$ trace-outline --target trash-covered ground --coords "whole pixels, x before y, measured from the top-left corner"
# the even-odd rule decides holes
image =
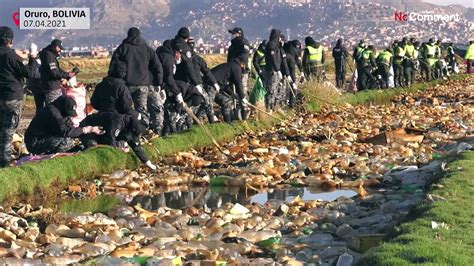
[[[102,194],[116,197],[119,203],[104,213],[63,213],[53,209],[19,203],[0,212],[0,251],[1,263],[16,263],[20,262],[65,264],[82,262],[112,264],[188,265],[263,264],[294,264],[303,263],[353,265],[367,249],[381,243],[386,233],[404,219],[411,207],[425,200],[435,201],[444,199],[425,193],[426,186],[446,168],[446,159],[472,147],[472,134],[474,130],[474,88],[471,77],[464,81],[451,82],[414,95],[400,95],[388,105],[328,107],[317,114],[302,114],[269,131],[248,132],[223,146],[224,154],[211,147],[197,151],[182,152],[170,157],[163,158],[157,173],[117,171],[106,176],[69,185],[63,192],[64,199],[79,198],[94,198]],[[54,219],[44,219],[53,215]]]

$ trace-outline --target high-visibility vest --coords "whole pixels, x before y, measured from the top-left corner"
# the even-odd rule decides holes
[[[425,48],[426,57],[428,61],[428,65],[431,67],[432,66],[436,63],[437,59],[435,57],[437,50],[438,47],[435,45],[426,44],[426,50]]]
[[[395,49],[395,58],[394,63],[399,64],[401,64],[406,53],[405,49],[399,46],[398,45]]]
[[[428,58],[434,58],[435,55],[437,50],[437,46],[435,45],[426,44],[426,49],[425,51]]]
[[[413,54],[413,59],[418,59],[419,55],[419,50],[418,49],[414,49]]]
[[[465,59],[474,60],[474,44],[470,44],[467,49],[465,57]]]
[[[311,63],[320,62],[322,61],[323,51],[323,47],[321,46],[318,47],[320,48],[315,48],[311,46],[307,46],[306,48],[308,51],[308,61]]]
[[[405,46],[405,50],[406,54],[405,55],[409,58],[414,58],[414,54],[415,48],[413,44],[408,44]]]
[[[385,50],[381,52],[380,53],[378,56],[378,60],[383,63],[389,65],[392,57],[393,56],[391,52]]]
[[[361,54],[365,49],[365,48],[360,46],[359,44],[356,48],[356,58],[358,58],[362,55]]]
[[[258,64],[261,67],[265,67],[266,65],[265,56],[263,51],[257,50],[256,52]]]

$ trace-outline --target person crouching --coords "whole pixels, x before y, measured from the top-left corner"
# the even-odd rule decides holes
[[[141,114],[134,110],[124,114],[120,114],[116,112],[101,112],[89,115],[80,123],[81,127],[102,127],[105,134],[99,135],[92,133],[81,136],[81,141],[86,148],[90,148],[99,144],[104,145],[108,145],[126,150],[126,143],[132,149],[140,160],[148,167],[153,170],[156,170],[156,166],[150,161],[140,144],[140,138],[142,133],[146,130],[147,124],[141,117]]]
[[[38,155],[43,154],[51,154],[65,152],[71,152],[79,150],[78,147],[75,147],[74,139],[86,134],[94,134],[98,135],[102,134],[102,128],[92,126],[80,127],[74,127],[71,118],[78,116],[75,110],[76,104],[73,98],[65,96],[61,96],[36,114],[29,125],[25,133],[25,143],[27,148],[30,153]]]

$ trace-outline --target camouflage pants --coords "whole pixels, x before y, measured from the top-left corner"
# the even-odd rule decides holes
[[[13,136],[18,127],[21,115],[22,107],[22,100],[14,100],[8,101],[0,100],[0,167],[4,167],[8,165],[12,158],[12,148],[11,144]]]
[[[234,98],[226,93],[221,91],[216,97],[215,99],[217,104],[219,105],[221,109],[221,113],[223,117],[225,122],[229,123],[233,121],[233,112],[235,108],[235,105]]]
[[[164,107],[165,97],[161,97],[159,92],[156,92],[153,87],[150,87],[149,90],[147,102],[147,106],[149,111],[149,128],[157,134],[161,135],[162,134],[164,118]]]
[[[278,92],[279,92],[280,81],[276,72],[274,72],[266,71],[264,75],[267,77],[265,77],[266,83],[264,84],[266,91],[267,89],[266,100],[266,108],[269,110],[274,111],[277,103]]]
[[[217,93],[215,89],[213,87],[209,86],[208,85],[207,90],[203,91],[204,102],[200,107],[198,111],[198,116],[200,117],[204,115],[206,115],[210,124],[216,122],[214,118],[215,115],[213,107],[215,99]]]
[[[27,148],[30,153],[38,155],[41,154],[51,154],[58,153],[67,152],[74,148],[74,140],[71,138],[58,137],[54,136],[46,137],[41,138],[35,137],[25,139],[25,143]]]
[[[147,104],[149,92],[150,91],[149,86],[130,86],[129,88],[132,98],[134,105],[134,109],[142,115],[142,119],[146,122],[147,126],[150,122],[150,117],[148,111],[148,106]]]
[[[62,96],[62,93],[60,89],[55,89],[57,90],[45,91],[44,90],[45,99],[45,103],[48,104],[52,103],[53,102],[57,99]]]

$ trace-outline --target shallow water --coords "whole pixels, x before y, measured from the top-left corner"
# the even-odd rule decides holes
[[[161,207],[167,207],[177,209],[183,209],[192,205],[201,207],[205,206],[211,209],[219,208],[226,203],[238,203],[244,205],[254,203],[264,204],[269,201],[275,200],[282,201],[290,201],[299,196],[304,200],[315,200],[332,201],[342,196],[351,197],[358,195],[354,190],[341,190],[325,191],[316,188],[314,189],[305,187],[298,188],[292,187],[281,189],[269,189],[258,193],[247,191],[241,188],[213,187],[194,187],[186,190],[180,190],[158,193],[154,195],[141,195],[126,199],[131,206],[139,204],[144,208],[150,210],[156,210]]]

